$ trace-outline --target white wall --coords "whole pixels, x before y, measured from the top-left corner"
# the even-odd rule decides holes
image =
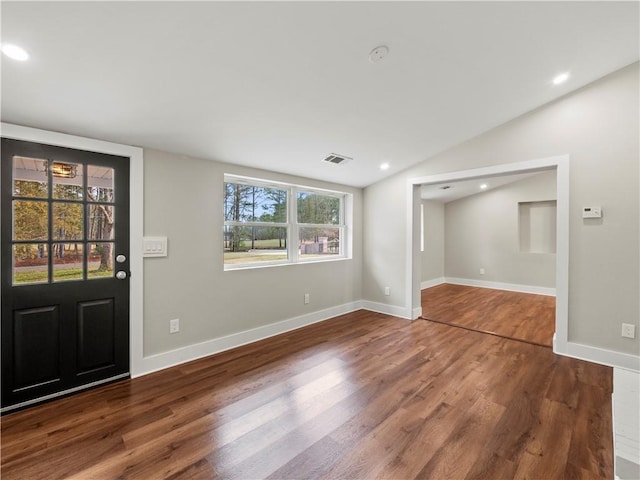
[[[639,171],[639,99],[638,62],[558,100],[433,157],[414,167],[364,189],[365,212],[363,296],[370,301],[406,307],[405,291],[411,287],[405,284],[407,244],[407,181],[411,178],[568,154],[570,158],[569,313],[569,342],[637,356],[640,349],[639,339],[621,338],[621,322],[638,325],[640,313],[639,297]],[[601,223],[585,222],[581,217],[581,207],[591,205],[602,206],[604,214]],[[379,287],[384,284],[391,286],[392,295],[386,298]]]
[[[421,256],[422,265],[421,276],[422,282],[437,281],[443,278],[445,269],[444,264],[445,239],[444,226],[444,204],[438,201],[422,200],[424,228],[424,250]]]
[[[519,202],[530,202],[556,199],[556,171],[546,172],[494,189],[479,193],[445,204],[445,277],[532,286],[554,288],[556,254],[524,253],[520,252],[519,227]],[[486,274],[480,275],[480,268],[484,268]]]
[[[363,196],[363,202],[365,206],[363,214],[363,249],[364,257],[362,283],[364,299],[377,303],[404,308],[406,294],[404,280],[406,258],[405,254],[406,250],[406,180],[404,175],[396,175],[386,181],[378,183],[364,189]],[[390,296],[384,296],[384,286],[390,286]]]
[[[144,357],[201,343],[361,300],[362,238],[362,195],[359,189],[321,182],[151,150],[145,150],[144,231],[147,236],[164,235],[168,236],[168,258],[145,258],[144,272]],[[353,194],[354,205],[353,258],[349,260],[227,271],[223,270],[222,219],[223,177],[225,173],[235,174],[345,191]],[[169,335],[169,319],[180,318],[180,333]],[[311,303],[304,306],[303,293],[311,293]],[[199,354],[205,354],[208,347],[198,350]],[[171,357],[189,358],[188,354]]]

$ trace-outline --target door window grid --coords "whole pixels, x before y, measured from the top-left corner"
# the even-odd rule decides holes
[[[13,156],[13,190],[12,194],[13,214],[12,252],[13,260],[12,284],[17,286],[40,283],[113,277],[115,208],[113,168],[60,161]]]

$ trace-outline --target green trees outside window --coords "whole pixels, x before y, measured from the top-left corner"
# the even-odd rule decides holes
[[[274,185],[253,180],[249,183],[234,177],[226,177],[224,188],[224,221],[223,242],[225,267],[252,264],[259,262],[280,263],[288,263],[311,259],[317,260],[329,257],[340,257],[343,253],[341,247],[341,239],[344,228],[344,194],[339,192],[326,192],[303,188],[292,185]]]
[[[13,158],[13,280],[14,284],[49,282],[49,258],[53,264],[52,280],[59,281],[101,277],[111,275],[113,271],[113,248],[114,206],[113,169],[90,165],[64,164],[50,160],[21,157]],[[55,165],[68,165],[72,173],[64,177],[55,176]],[[85,276],[85,254],[88,268]]]

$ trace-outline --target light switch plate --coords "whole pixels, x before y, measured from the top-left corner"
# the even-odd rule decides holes
[[[143,237],[143,257],[167,257],[167,237]]]

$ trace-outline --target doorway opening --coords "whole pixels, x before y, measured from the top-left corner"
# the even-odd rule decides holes
[[[420,218],[423,223],[421,292],[422,306],[422,318],[451,325],[544,346],[551,347],[555,324],[556,179],[556,173],[554,169],[548,171],[497,176],[478,180],[465,180],[421,187],[421,205],[425,214]]]
[[[552,317],[552,344],[556,354],[566,351],[567,336],[568,272],[568,209],[569,187],[568,177],[569,157],[565,156],[549,158],[409,179],[408,191],[409,215],[407,274],[407,284],[411,286],[407,294],[407,302],[412,308],[412,318],[429,317],[433,314],[431,307],[452,313],[450,306],[439,304],[427,295],[423,304],[423,288],[447,284],[447,280],[460,284],[448,288],[467,289],[467,304],[473,311],[481,303],[490,304],[487,295],[493,294],[496,305],[500,303],[498,297],[502,296],[505,303],[522,301],[526,298],[533,305],[540,302],[543,306],[533,307],[531,315],[544,311]],[[540,245],[555,251],[554,276],[555,289],[543,286],[540,291],[509,292],[500,290],[519,290],[510,287],[508,282],[495,280],[472,282],[454,276],[459,270],[452,269],[430,284],[423,283],[421,274],[422,270],[421,233],[428,235],[421,230],[420,214],[422,209],[421,189],[425,186],[438,186],[460,181],[470,181],[477,185],[488,183],[487,179],[499,176],[526,175],[552,171],[556,173],[555,198],[536,198],[527,200],[555,201],[553,212],[555,213],[555,240],[550,248],[545,235],[549,237],[549,232],[534,231],[533,238],[525,226],[517,228],[514,241],[522,248],[529,248],[529,260],[537,255]],[[528,201],[515,204],[519,224],[533,219],[535,228],[540,223],[549,225],[550,204],[543,202],[539,205]],[[464,328],[469,326],[502,336],[510,336],[509,332],[494,331],[474,325],[469,320],[478,314],[459,311],[457,326]],[[555,312],[549,313],[549,299],[543,299],[541,294],[549,295],[555,293]],[[542,341],[533,335],[530,343],[549,344],[550,331]],[[484,274],[487,267],[483,265],[472,265],[480,273]],[[484,315],[508,315],[508,313],[488,312]],[[484,295],[484,299],[470,297],[471,293]],[[529,238],[519,239],[523,232],[530,234]],[[461,268],[470,266],[463,259]],[[512,284],[525,283],[510,279]],[[542,213],[536,209],[540,205]],[[445,297],[445,303],[451,300]],[[466,315],[467,322],[462,321]],[[519,294],[525,297],[516,298]]]

